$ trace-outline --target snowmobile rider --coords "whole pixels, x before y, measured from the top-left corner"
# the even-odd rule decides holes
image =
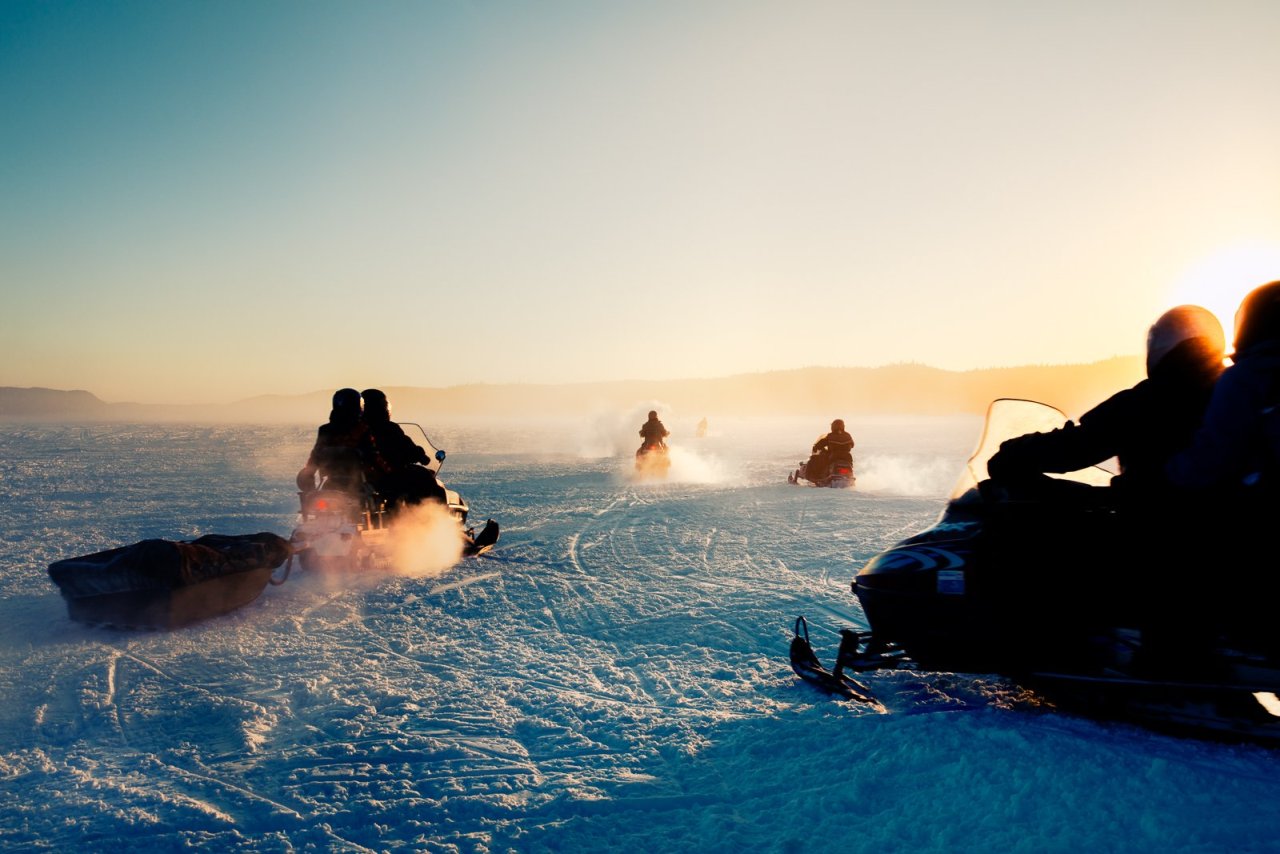
[[[665,438],[671,434],[659,419],[656,411],[649,411],[648,420],[640,427],[639,434],[642,438],[642,444],[637,453],[641,453],[651,450],[666,450]]]
[[[831,431],[817,440],[813,445],[810,459],[806,462],[803,471],[803,477],[812,482],[816,482],[827,477],[835,465],[842,463],[852,468],[853,462],[852,453],[855,443],[851,435],[845,431],[845,422],[841,419],[836,419],[831,422]]]
[[[1177,554],[1165,562],[1181,570],[1177,590],[1195,589],[1202,622],[1259,644],[1270,655],[1280,658],[1280,631],[1275,618],[1275,603],[1280,595],[1280,575],[1274,572],[1274,560],[1265,544],[1280,498],[1280,280],[1253,289],[1243,300],[1236,314],[1233,362],[1220,376],[1193,442],[1170,459],[1164,470],[1179,499],[1168,527],[1176,532]],[[1205,567],[1223,563],[1224,548],[1242,570],[1231,584],[1198,584]],[[1186,607],[1171,590],[1160,611],[1169,636],[1176,638]]]
[[[434,471],[427,467],[430,462],[426,451],[406,435],[400,426],[391,420],[389,403],[384,393],[377,389],[367,389],[362,394],[364,405],[364,422],[367,428],[362,446],[366,477],[380,495],[393,507],[400,504],[416,504],[426,500],[446,502],[448,497],[443,487],[438,484]]]
[[[988,462],[989,478],[1004,485],[1044,483],[1043,472],[1068,473],[1117,457],[1122,472],[1112,479],[1112,486],[1147,491],[1165,486],[1163,468],[1169,459],[1192,440],[1223,367],[1224,337],[1221,324],[1210,311],[1195,305],[1181,305],[1163,313],[1149,329],[1146,350],[1146,378],[1131,388],[1118,392],[1081,416],[1078,424],[1069,421],[1064,427],[1045,433],[1032,433],[1006,440]]]
[[[300,491],[309,492],[317,489],[317,474],[327,487],[354,492],[358,491],[362,482],[363,470],[360,452],[367,428],[361,417],[362,413],[360,393],[350,387],[336,391],[332,399],[332,407],[328,422],[319,427],[316,440],[304,467],[297,473],[296,482]]]
[[[1216,492],[1231,500],[1277,495],[1280,490],[1280,280],[1255,288],[1244,298],[1236,314],[1233,364],[1223,372],[1209,402],[1202,424],[1190,445],[1169,461],[1164,473],[1175,487]]]

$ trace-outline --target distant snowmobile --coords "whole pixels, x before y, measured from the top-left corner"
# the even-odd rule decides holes
[[[824,668],[808,643],[807,625],[798,619],[791,654],[793,670],[804,679],[837,696],[863,700],[868,691],[847,674],[889,668],[1002,674],[1064,708],[1186,734],[1280,744],[1280,631],[1265,608],[1248,617],[1236,612],[1215,626],[1207,607],[1198,619],[1177,619],[1172,634],[1149,633],[1153,616],[1169,621],[1155,586],[1176,584],[1173,568],[1155,563],[1161,556],[1176,562],[1178,549],[1158,548],[1136,537],[1134,531],[1158,531],[1182,545],[1185,531],[1134,525],[1128,508],[1118,508],[1108,484],[1112,474],[1096,467],[1035,483],[1035,494],[1017,494],[986,479],[986,464],[1004,439],[1065,424],[1063,413],[1032,401],[999,400],[991,405],[984,434],[938,523],[868,561],[851,585],[870,623],[870,632],[845,629],[834,668]],[[1239,611],[1246,611],[1251,598],[1266,602],[1267,574],[1249,575],[1249,568],[1270,565],[1269,543],[1262,540],[1225,545],[1204,583],[1236,586]]]
[[[356,492],[328,488],[322,483],[318,489],[300,493],[301,511],[291,541],[303,570],[364,569],[376,568],[386,562],[388,541],[395,523],[395,509],[366,483]],[[461,528],[464,540],[463,557],[479,556],[493,548],[500,535],[499,524],[490,518],[478,532],[467,524],[470,508],[461,495],[436,479],[446,493],[446,506]],[[437,473],[445,458],[445,452],[434,447],[419,425],[404,421],[401,425],[416,427],[432,461],[431,470]]]

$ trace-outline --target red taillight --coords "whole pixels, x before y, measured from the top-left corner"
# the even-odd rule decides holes
[[[314,504],[314,509],[319,510],[324,510],[328,509],[328,503],[326,499],[317,499]]]

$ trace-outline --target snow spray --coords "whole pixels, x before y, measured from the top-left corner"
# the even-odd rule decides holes
[[[647,419],[648,411],[657,411],[661,419],[669,416],[669,408],[660,402],[653,401],[643,404],[638,404],[629,411],[600,413],[584,426],[584,430],[579,439],[579,456],[589,459],[597,459],[633,452],[640,446],[639,428]]]
[[[956,476],[956,465],[954,460],[940,457],[925,457],[886,455],[857,456],[855,463],[856,488],[860,491],[912,497],[946,496],[950,491]]]
[[[438,576],[461,560],[464,546],[464,536],[460,525],[448,508],[436,502],[425,502],[403,508],[391,526],[388,542],[390,566],[398,574],[413,577]]]

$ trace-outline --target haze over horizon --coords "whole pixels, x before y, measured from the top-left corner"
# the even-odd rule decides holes
[[[1279,6],[1257,0],[1070,4],[1056,9],[1011,3],[730,2],[613,4],[559,1],[545,4],[12,3],[0,8],[0,353],[0,386],[86,389],[106,400],[199,404],[354,385],[427,387],[706,378],[788,369],[918,363],[953,371],[1035,364],[1083,364],[1141,352],[1146,328],[1163,309],[1187,301],[1208,305],[1229,328],[1236,303],[1252,286],[1280,277],[1280,110]]]
[[[368,382],[369,378],[347,377],[351,382],[314,388],[268,390],[223,401],[200,397],[198,391],[188,392],[186,401],[173,405],[209,406],[246,401],[261,397],[300,397],[321,394],[327,395],[341,387],[378,387],[444,391],[461,391],[477,388],[532,387],[563,388],[601,386],[636,386],[667,382],[677,384],[729,381],[782,374],[820,372],[872,372],[891,371],[897,368],[914,368],[960,374],[1007,370],[1070,370],[1076,368],[1084,370],[1108,363],[1140,359],[1139,353],[1115,356],[1086,364],[1040,365],[1011,365],[988,368],[971,368],[955,371],[917,362],[901,362],[883,365],[815,365],[741,372],[719,376],[676,376],[657,380],[634,377],[557,382],[508,382],[479,380],[460,383],[432,385],[396,385]],[[4,389],[74,393],[86,392],[106,403],[172,404],[172,401],[137,399],[124,400],[104,397],[91,388],[56,388],[48,386],[0,386]]]

